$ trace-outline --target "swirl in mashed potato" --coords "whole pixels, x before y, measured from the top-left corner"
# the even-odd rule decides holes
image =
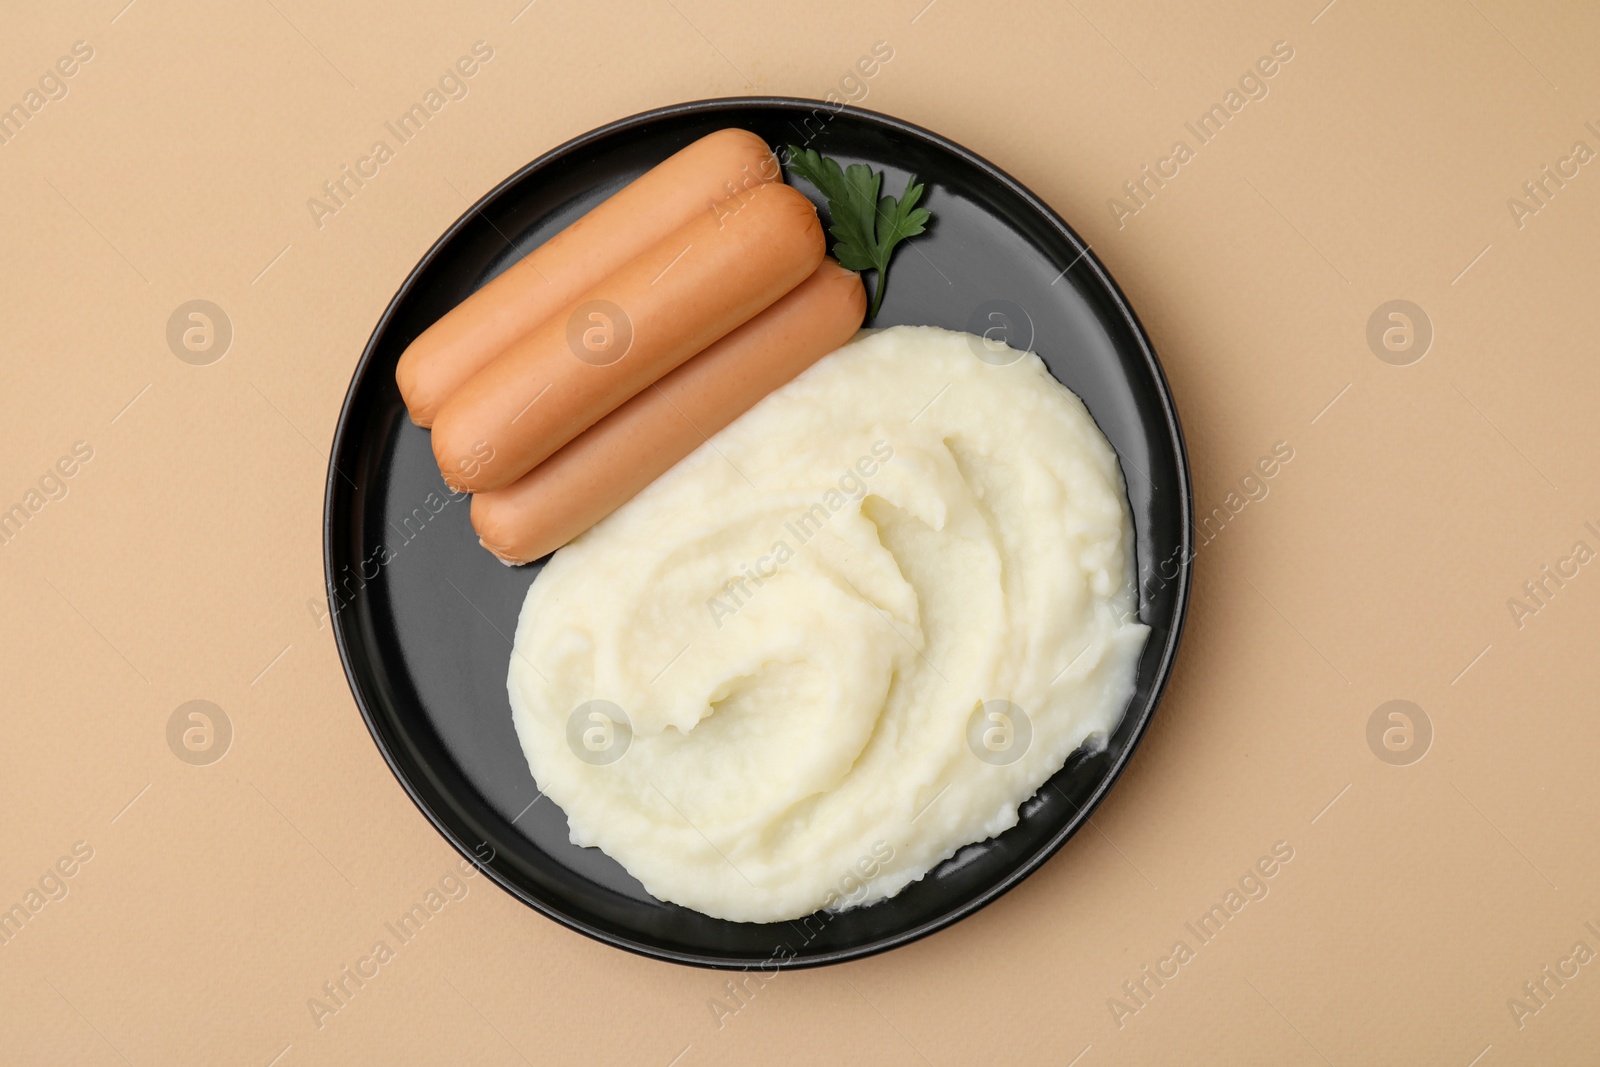
[[[658,898],[732,921],[778,921],[891,896],[966,845],[1008,830],[1026,802],[1080,745],[1098,743],[1116,727],[1130,698],[1147,627],[1137,622],[1131,518],[1116,455],[1078,398],[1053,379],[1035,354],[999,366],[973,337],[926,326],[866,332],[760,403],[615,513],[555,555],[530,589],[519,621],[508,684],[516,728],[537,785],[567,813],[573,842],[604,849]]]

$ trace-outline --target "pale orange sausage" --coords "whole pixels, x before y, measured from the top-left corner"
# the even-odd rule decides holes
[[[704,213],[584,293],[570,308],[553,316],[471,378],[442,407],[433,426],[432,447],[445,481],[453,489],[480,492],[507,486],[587,428],[674,368],[770,306],[811,274],[824,258],[824,235],[814,207],[802,194],[781,183],[766,183],[754,190],[737,210],[720,218]]]
[[[812,276],[759,315],[691,359],[588,429],[510,486],[472,497],[471,520],[481,544],[505,563],[526,563],[552,552],[611,513],[752,406],[849,339],[862,324],[867,296],[858,275],[827,258]]]
[[[399,358],[395,377],[413,422],[430,427],[441,405],[470,377],[542,321],[569,305],[577,296],[700,213],[715,215],[733,210],[756,186],[780,178],[779,167],[765,142],[746,130],[724,129],[701,138],[642,175],[497,276],[419,335]]]

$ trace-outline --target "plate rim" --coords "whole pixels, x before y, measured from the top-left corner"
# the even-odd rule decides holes
[[[947,137],[895,116],[849,104],[792,96],[734,96],[697,99],[645,110],[584,132],[538,155],[490,188],[441,233],[406,276],[379,317],[352,372],[332,435],[322,514],[323,575],[333,637],[352,698],[386,765],[414,806],[459,854],[515,899],[562,926],[607,945],[664,962],[720,970],[743,970],[764,964],[652,946],[591,925],[557,909],[510,880],[461,839],[422,796],[401,767],[358,680],[350,651],[352,638],[333,603],[335,539],[333,516],[342,473],[336,465],[353,430],[352,408],[358,386],[369,369],[382,336],[420,278],[461,231],[510,188],[549,164],[620,132],[686,114],[705,114],[759,107],[849,115],[931,143],[968,163],[1002,185],[1079,251],[1069,268],[1088,263],[1133,336],[1156,387],[1165,429],[1176,447],[1180,528],[1173,625],[1157,662],[1151,695],[1120,756],[1108,767],[1088,799],[1031,856],[989,887],[931,920],[860,945],[776,961],[778,969],[806,969],[866,958],[915,942],[969,917],[1000,898],[1038,870],[1083,827],[1125,771],[1145,736],[1170,682],[1188,616],[1195,551],[1193,487],[1187,445],[1169,383],[1149,337],[1127,297],[1087,242],[1049,205],[1001,167]],[[1136,592],[1141,579],[1135,558]]]

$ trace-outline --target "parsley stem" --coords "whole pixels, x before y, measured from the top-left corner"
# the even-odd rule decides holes
[[[872,320],[876,318],[884,296],[886,276],[886,270],[880,268],[876,273],[877,275],[874,288],[874,293],[868,317]]]

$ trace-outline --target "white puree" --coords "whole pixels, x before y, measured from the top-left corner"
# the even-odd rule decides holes
[[[968,335],[927,327],[899,327],[860,336],[766,399],[552,559],[529,591],[518,625],[508,684],[516,729],[538,786],[567,813],[573,842],[603,848],[658,898],[735,921],[778,921],[891,896],[967,844],[997,835],[1017,822],[1017,811],[1084,741],[1101,742],[1123,716],[1148,628],[1136,622],[1131,521],[1117,458],[1083,406],[1031,353],[1004,367],[977,358]],[[593,699],[620,706],[627,725],[590,717]],[[1009,700],[1023,716],[983,717]]]

